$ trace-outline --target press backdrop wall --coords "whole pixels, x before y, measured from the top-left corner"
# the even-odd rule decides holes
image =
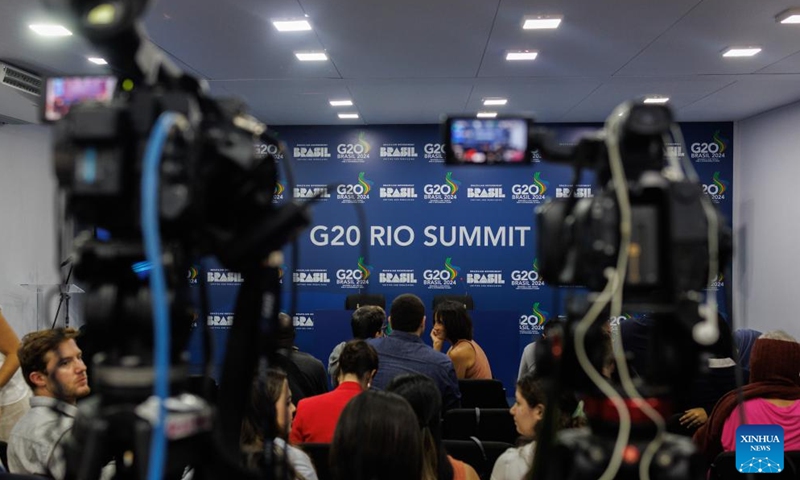
[[[299,264],[290,264],[288,252],[282,269],[285,298],[292,281],[298,289],[300,299],[294,310],[299,346],[325,361],[334,343],[350,338],[349,313],[344,311],[345,296],[355,293],[381,293],[389,304],[396,295],[409,292],[421,296],[428,309],[428,329],[432,320],[431,303],[435,294],[470,294],[475,301],[476,339],[489,354],[494,373],[512,392],[521,350],[540,334],[546,320],[563,312],[563,295],[537,277],[537,235],[533,210],[548,199],[567,195],[572,169],[542,161],[537,154],[529,166],[489,167],[454,167],[444,165],[439,125],[411,125],[407,126],[329,127],[276,127],[280,139],[287,145],[290,159],[278,154],[278,161],[291,163],[297,185],[292,192],[284,169],[275,192],[275,203],[287,202],[293,192],[295,199],[309,198],[321,191],[325,193],[313,210],[313,224],[301,235]],[[671,145],[666,148],[693,162],[707,193],[729,220],[732,216],[733,152],[733,123],[692,123],[682,125],[686,146]],[[233,319],[233,307],[240,276],[221,268],[212,261],[197,265],[189,275],[194,284],[202,274],[209,284],[212,311],[206,320],[221,344]],[[561,143],[572,144],[599,125],[552,125]],[[597,193],[591,174],[585,174],[578,191],[579,197]],[[360,226],[355,205],[363,208],[367,223]],[[361,254],[360,241],[367,241],[367,255]],[[726,280],[721,275],[714,287],[720,290]]]

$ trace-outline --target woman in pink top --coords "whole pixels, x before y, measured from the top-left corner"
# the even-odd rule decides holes
[[[473,328],[472,321],[464,305],[454,301],[445,301],[438,305],[434,314],[434,326],[431,332],[431,337],[433,341],[433,348],[441,352],[445,339],[452,344],[447,353],[453,364],[458,379],[492,379],[492,374],[488,359],[481,347],[473,339]]]
[[[784,450],[800,450],[800,345],[794,338],[782,331],[767,332],[756,340],[750,358],[750,383],[742,388],[742,395],[746,424],[777,424],[784,428]],[[704,453],[709,465],[721,451],[735,451],[735,434],[740,422],[737,392],[734,390],[723,396],[717,403],[707,421],[695,434],[693,438],[700,452]]]

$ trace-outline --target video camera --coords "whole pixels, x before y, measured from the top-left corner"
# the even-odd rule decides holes
[[[64,202],[64,224],[73,224],[81,231],[73,241],[74,274],[87,290],[85,324],[88,334],[103,344],[91,367],[94,397],[83,403],[72,434],[65,447],[68,478],[96,479],[107,460],[116,459],[116,478],[180,478],[186,467],[194,468],[194,478],[274,478],[272,472],[248,472],[239,467],[239,433],[244,407],[257,365],[265,366],[274,349],[270,339],[280,309],[279,252],[310,221],[305,206],[293,203],[276,206],[271,202],[277,181],[277,160],[266,153],[279,144],[267,134],[265,126],[247,113],[239,101],[211,99],[201,81],[181,72],[147,39],[138,19],[145,9],[147,1],[46,0],[49,9],[63,16],[66,24],[84,35],[116,71],[113,77],[48,78],[42,115],[45,122],[54,122],[54,158],[56,174]],[[226,357],[220,399],[216,408],[201,397],[185,393],[188,371],[184,353],[193,319],[208,315],[207,297],[201,292],[202,313],[196,313],[185,276],[198,258],[214,254],[226,268],[241,272],[244,279],[239,294]]]
[[[622,104],[610,114],[603,129],[581,138],[574,147],[559,146],[552,131],[537,126],[529,119],[516,117],[480,118],[448,118],[444,123],[446,163],[454,165],[525,165],[537,154],[544,160],[573,166],[574,175],[568,198],[549,199],[536,210],[539,274],[551,286],[584,287],[587,295],[572,295],[567,304],[567,321],[553,329],[546,340],[537,343],[537,356],[543,368],[541,374],[554,380],[548,398],[552,401],[564,391],[574,391],[584,395],[590,428],[556,433],[554,418],[546,413],[535,456],[549,461],[536,463],[531,479],[704,478],[705,471],[690,440],[665,434],[663,415],[668,413],[669,395],[698,371],[700,349],[718,340],[716,298],[704,291],[731,257],[731,237],[721,216],[707,198],[690,161],[677,158],[665,145],[684,141],[668,107],[635,101]],[[621,344],[613,345],[621,385],[613,385],[599,374],[604,325],[609,317],[619,317],[624,306],[625,312],[646,312],[655,319],[653,335],[659,335],[657,360],[651,372],[640,372],[648,384],[636,384],[630,377]],[[592,171],[600,192],[593,196],[577,186],[585,170]],[[643,398],[637,389],[644,387],[648,398]]]

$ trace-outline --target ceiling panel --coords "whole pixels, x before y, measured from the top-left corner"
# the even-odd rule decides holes
[[[672,0],[668,2],[659,2],[636,0],[615,0],[613,4],[613,14],[609,11],[612,7],[610,2],[599,2],[595,0],[576,0],[568,2],[549,0],[545,2],[503,2],[480,71],[480,76],[579,76],[610,75],[620,68],[658,35],[694,6],[699,0]],[[558,30],[523,30],[521,26],[524,15],[550,14],[561,12],[565,18]],[[509,62],[505,60],[505,50],[523,49],[538,50],[540,54],[534,62]]]
[[[619,75],[666,75],[733,74],[753,73],[797,51],[800,44],[800,30],[796,27],[777,24],[774,17],[783,10],[796,5],[796,0],[774,0],[767,2],[747,0],[704,0],[679,22],[662,35],[640,55],[619,71]],[[721,54],[729,46],[760,46],[764,50],[753,58],[723,58]]]
[[[321,41],[329,51],[334,62],[344,78],[386,78],[468,77],[476,75],[499,0],[406,0],[398,1],[330,0],[301,0],[302,5],[313,21]]]
[[[491,111],[496,111],[502,114],[522,114],[529,115],[538,120],[543,118],[552,119],[559,118],[565,114],[583,99],[602,84],[604,80],[602,77],[584,78],[549,78],[521,78],[505,79],[481,78],[476,81],[469,100],[463,111],[473,113],[484,110]],[[483,107],[482,102],[484,98],[499,97],[508,98],[508,103],[504,106]]]
[[[730,121],[741,120],[775,108],[783,106],[800,100],[800,74],[775,76],[765,75],[749,75],[736,77],[735,81],[729,86],[678,110],[677,115],[678,120],[705,121],[714,121],[723,120]]]
[[[432,123],[445,113],[470,115],[481,109],[482,97],[505,96],[510,102],[497,111],[531,114],[541,122],[601,122],[619,102],[644,94],[668,94],[682,121],[737,120],[798,100],[797,77],[800,73],[800,27],[776,24],[774,16],[798,0],[670,0],[618,0],[610,3],[591,0],[407,0],[399,1],[331,0],[163,0],[152,4],[145,23],[154,41],[187,73],[211,80],[212,94],[242,96],[260,118],[272,124],[338,124],[337,111],[326,103],[334,96],[351,96],[362,116],[358,123]],[[78,36],[46,40],[33,34],[26,25],[49,17],[38,2],[0,1],[0,59],[39,74],[97,74],[114,70],[90,64],[85,58],[96,51]],[[521,25],[524,15],[561,14],[566,19],[556,31],[522,31]],[[757,44],[765,50],[754,58],[730,61],[719,56],[723,47],[735,44]],[[270,24],[273,18],[308,18],[314,31],[281,34]],[[532,63],[509,63],[503,59],[507,49],[539,49],[540,57]],[[299,63],[293,51],[325,48],[331,61],[316,63]],[[0,115],[11,116],[18,104],[0,95]]]
[[[441,115],[445,114],[461,112],[468,99],[474,83],[471,79],[404,79],[402,80],[378,80],[366,81],[348,80],[348,86],[351,91],[364,120],[368,123],[383,124],[438,123],[441,119]]]
[[[270,18],[302,14],[295,2],[264,2],[263,11],[253,12],[253,2],[222,2],[215,0],[172,0],[168,2],[158,2],[149,12],[146,23],[149,33],[157,44],[210,79],[332,78],[340,77],[332,62],[299,62],[294,55],[294,51],[322,50],[322,45],[314,32],[293,32],[289,34],[280,34],[270,22]],[[275,17],[269,13],[272,4],[276,13]]]
[[[634,98],[657,94],[670,97],[669,103],[672,108],[677,109],[696,101],[724,87],[733,81],[727,77],[708,76],[706,77],[683,77],[665,78],[643,77],[639,78],[623,77],[614,77],[608,80],[604,84],[594,91],[558,121],[573,122],[585,121],[586,117],[593,116],[593,112],[606,112],[602,119],[609,115],[616,106],[623,102]]]

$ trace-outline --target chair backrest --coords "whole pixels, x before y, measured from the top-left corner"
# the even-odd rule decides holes
[[[434,311],[439,303],[446,301],[453,301],[464,304],[465,308],[469,311],[474,310],[474,301],[471,295],[434,295],[433,300],[432,306]]]
[[[496,441],[510,443],[514,443],[518,437],[518,433],[514,424],[513,418],[508,409],[487,409],[476,408],[472,409],[453,409],[445,412],[443,423],[443,439],[466,440],[473,436],[483,441]]]
[[[461,408],[472,408],[476,407],[483,408],[508,408],[508,402],[506,398],[505,390],[501,381],[496,379],[467,379],[458,381],[461,394]]]
[[[386,300],[384,295],[380,294],[353,294],[347,296],[345,300],[345,310],[355,310],[362,306],[371,305],[379,306],[385,310],[386,306]]]
[[[319,480],[332,480],[332,474],[330,469],[329,456],[331,444],[326,443],[305,443],[298,446],[309,455],[314,465]]]
[[[489,480],[494,464],[499,456],[509,448],[515,448],[512,444],[501,442],[481,441],[474,437],[468,440],[443,440],[443,445],[449,455],[468,464],[473,467],[481,478]]]
[[[736,463],[736,453],[733,451],[720,453],[711,464],[709,480],[724,480],[742,478],[748,478],[740,473],[758,473],[757,466],[751,467],[745,464],[740,471]],[[784,464],[780,473],[774,473],[769,475],[770,480],[797,479],[797,470],[795,462],[799,457],[800,452],[785,452],[784,457]]]

